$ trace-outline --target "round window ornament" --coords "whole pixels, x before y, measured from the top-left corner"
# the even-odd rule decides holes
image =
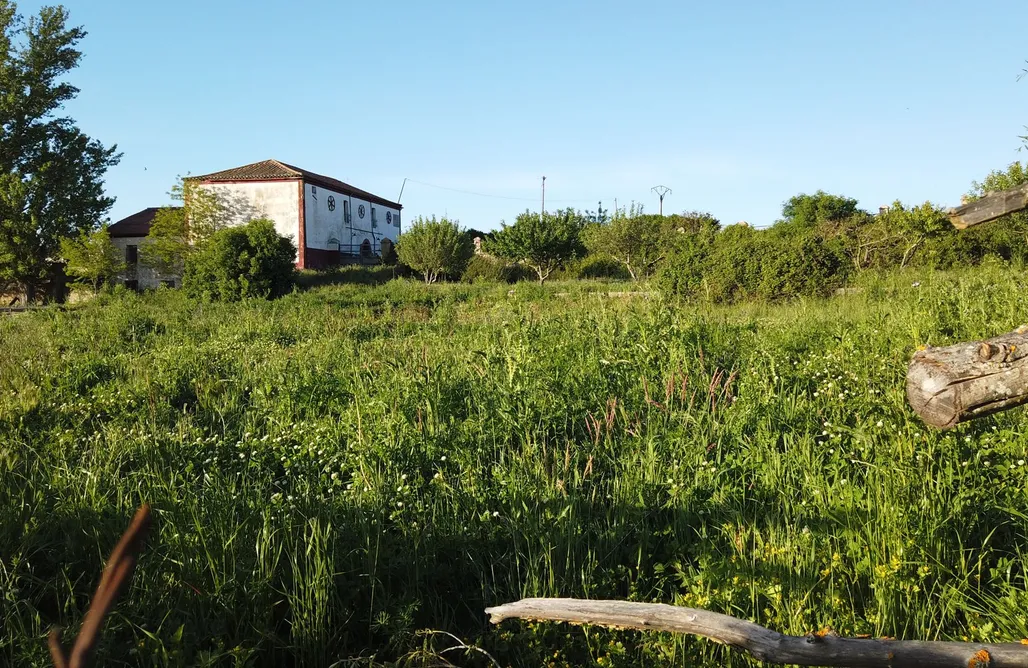
[[[365,206],[363,205],[359,205],[358,210],[358,215],[361,220],[365,217]]]
[[[327,204],[328,208],[330,211],[334,211],[336,207],[334,196],[329,196],[327,200]]]

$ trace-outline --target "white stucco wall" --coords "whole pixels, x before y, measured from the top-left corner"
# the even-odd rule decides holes
[[[358,254],[360,245],[366,238],[371,244],[373,253],[379,254],[383,238],[395,243],[398,237],[400,214],[399,210],[372,203],[318,186],[305,184],[306,243],[308,247],[325,250],[338,250],[344,254]],[[372,225],[372,208],[378,224]],[[349,209],[350,221],[345,221],[345,212]],[[364,216],[359,215],[363,209]]]
[[[292,238],[294,244],[299,245],[299,181],[272,181],[266,182],[222,183],[203,184],[201,187],[215,194],[225,208],[230,225],[242,225],[254,219],[265,218],[272,220],[278,233]]]
[[[111,242],[120,251],[122,260],[126,259],[126,248],[131,245],[137,246],[139,262],[134,266],[129,266],[119,277],[119,282],[123,283],[128,280],[137,280],[139,289],[153,289],[159,286],[162,278],[173,280],[176,287],[180,286],[181,278],[176,276],[162,276],[141,262],[143,244],[149,243],[147,237],[112,237]]]

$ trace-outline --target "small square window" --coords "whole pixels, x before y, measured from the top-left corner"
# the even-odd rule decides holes
[[[133,279],[131,280],[125,280],[125,286],[129,289],[135,291],[139,290],[138,280]]]
[[[161,281],[161,285],[170,288],[174,288],[175,286],[175,280],[173,279],[162,279]]]

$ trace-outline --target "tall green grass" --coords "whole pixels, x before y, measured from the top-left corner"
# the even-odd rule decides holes
[[[319,287],[272,302],[213,305],[190,302],[174,291],[104,297],[82,307],[4,317],[0,328],[0,664],[46,665],[45,633],[53,622],[76,628],[110,549],[140,501],[153,504],[156,529],[128,591],[106,629],[98,658],[107,665],[415,665],[426,655],[440,654],[461,665],[486,665],[480,653],[453,650],[448,632],[487,651],[504,666],[753,665],[738,653],[699,639],[542,624],[487,625],[482,608],[526,596],[570,596],[657,601],[724,611],[794,635],[829,626],[841,633],[928,639],[1012,640],[1028,636],[1023,558],[1028,551],[1028,448],[1020,409],[942,433],[925,428],[906,406],[902,383],[914,348],[1001,333],[1028,321],[1023,275],[999,266],[961,274],[897,274],[863,279],[863,292],[826,301],[716,308],[672,303],[651,295],[609,297],[610,284],[423,285],[413,281]]]

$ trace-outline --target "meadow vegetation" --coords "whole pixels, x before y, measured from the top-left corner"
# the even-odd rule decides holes
[[[0,664],[46,665],[45,633],[54,622],[76,629],[105,557],[140,501],[153,504],[156,528],[130,588],[108,625],[99,651],[101,665],[437,665],[440,656],[460,665],[488,665],[481,653],[450,649],[461,639],[509,666],[753,665],[738,653],[694,638],[513,622],[490,628],[482,609],[525,596],[575,596],[664,602],[723,611],[796,635],[829,626],[841,633],[928,639],[1016,640],[1028,637],[1024,560],[1028,551],[1028,474],[1024,411],[1015,410],[944,432],[927,429],[907,407],[902,389],[907,362],[917,346],[986,337],[1021,325],[1028,309],[1023,269],[991,261],[974,270],[861,272],[856,294],[778,304],[746,301],[728,307],[681,301],[643,284],[607,281],[441,284],[391,278],[394,268],[355,269],[355,284],[318,285],[317,276],[300,276],[302,289],[278,299],[208,304],[167,288],[140,296],[120,289],[82,305],[0,318]]]

